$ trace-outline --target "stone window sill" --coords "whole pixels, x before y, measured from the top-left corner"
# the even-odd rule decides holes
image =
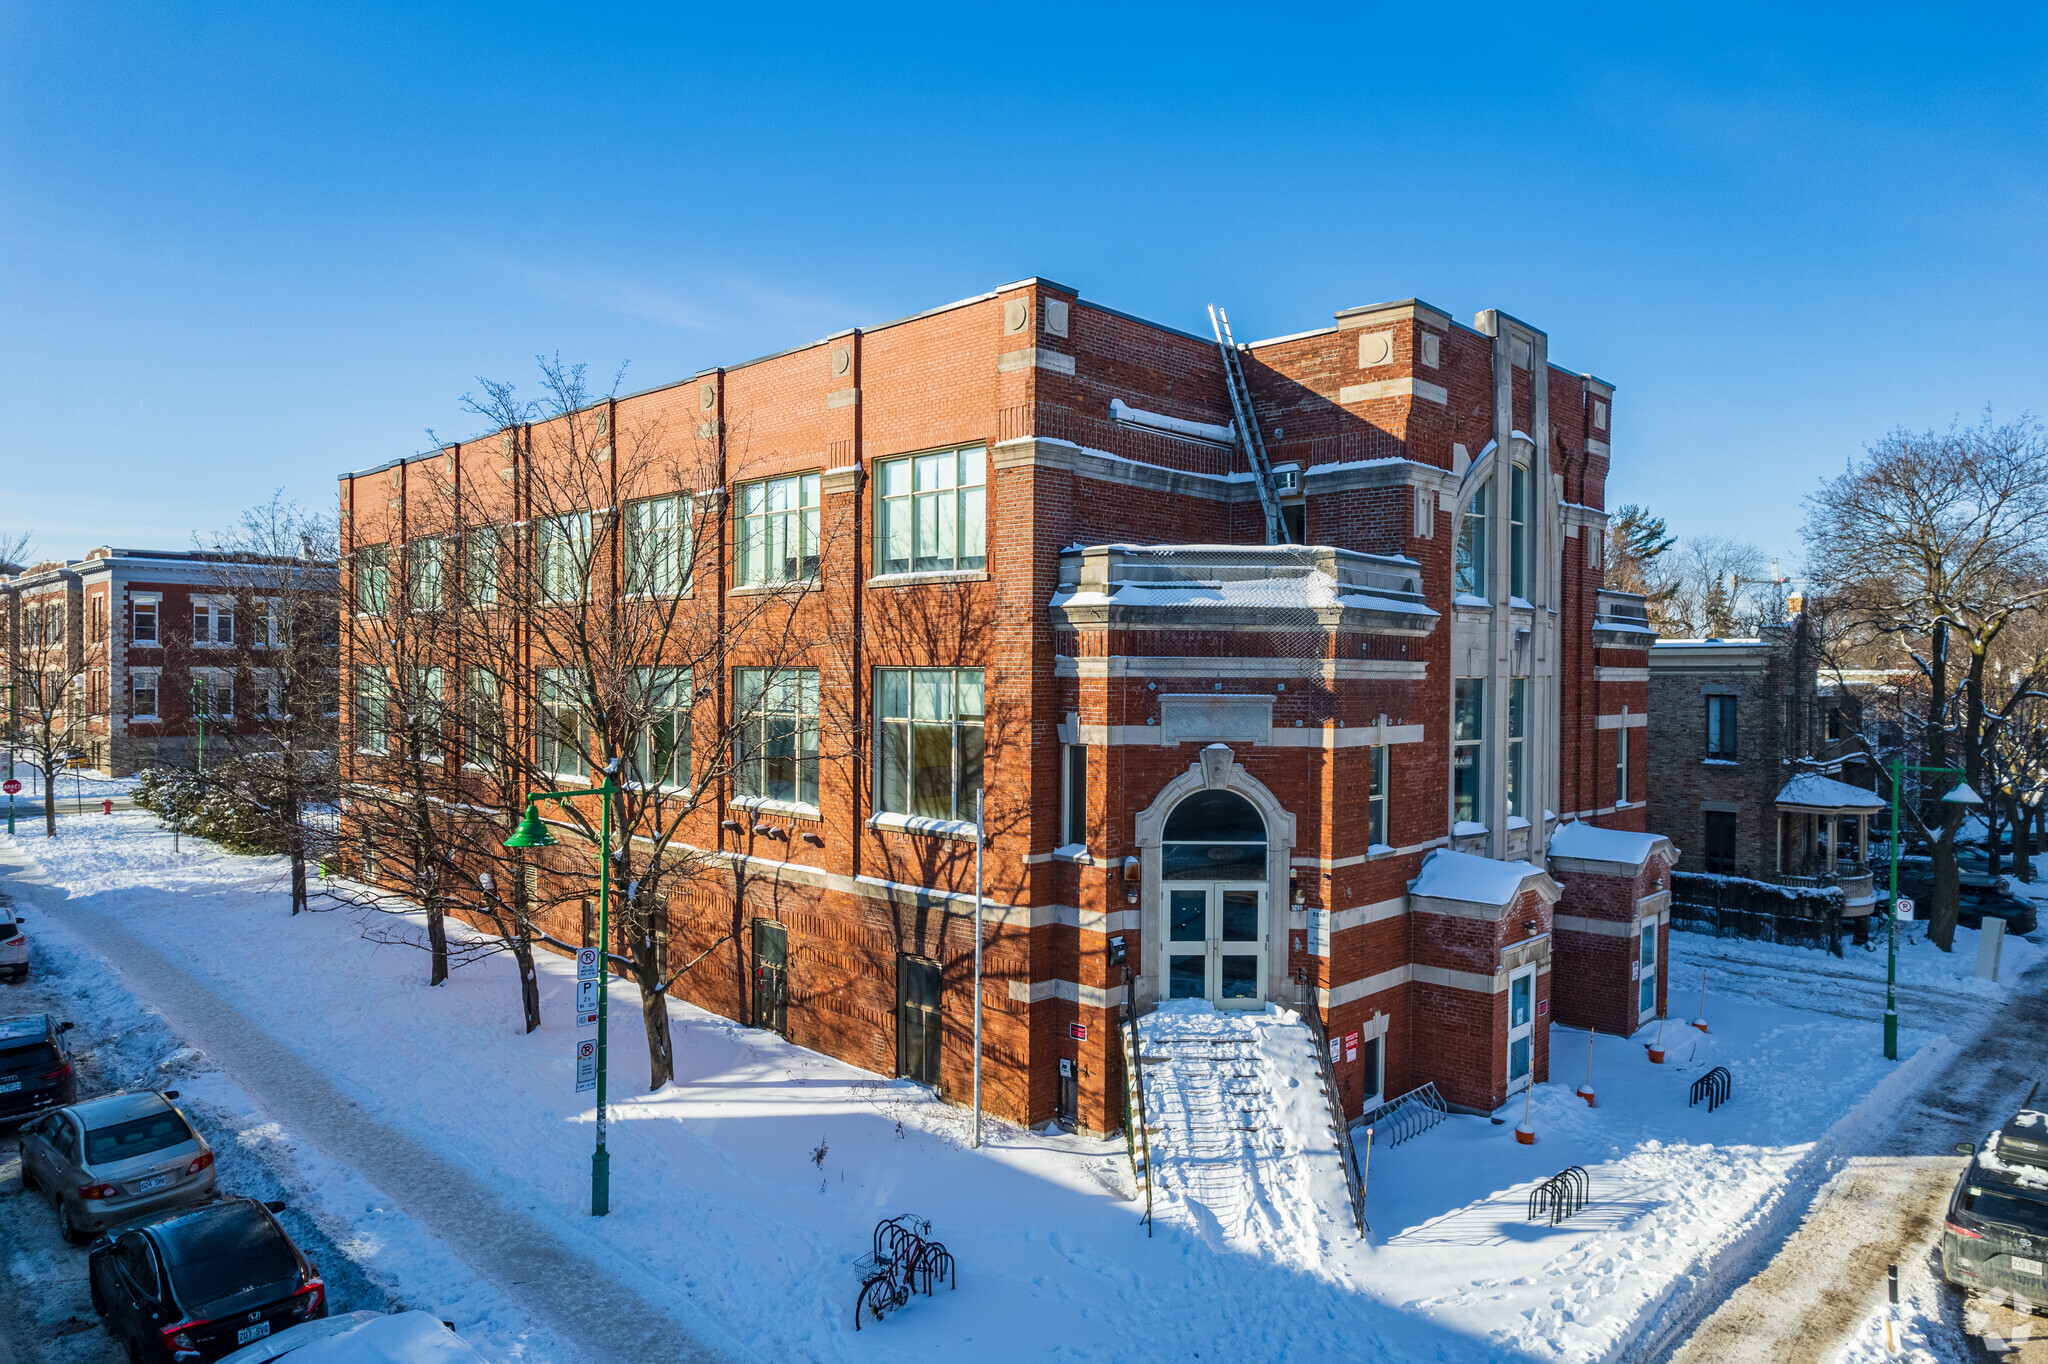
[[[821,585],[821,580],[816,577],[802,579],[786,580],[766,583],[741,585],[728,589],[728,596],[774,595],[817,591]]]
[[[984,570],[938,570],[876,575],[866,581],[866,587],[908,587],[922,585],[989,581],[989,574]]]
[[[774,814],[812,820],[822,820],[822,813],[819,807],[810,804],[757,797],[735,797],[729,801],[729,808],[760,814]]]
[[[973,822],[910,816],[891,812],[882,812],[870,816],[866,822],[869,829],[894,831],[918,835],[974,841],[978,828]]]

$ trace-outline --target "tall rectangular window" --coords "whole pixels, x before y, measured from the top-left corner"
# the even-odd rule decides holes
[[[589,737],[578,701],[577,675],[570,669],[545,669],[540,672],[537,717],[538,729],[536,758],[542,771],[559,775],[587,777],[590,771]]]
[[[130,710],[132,719],[156,719],[159,714],[159,674],[154,670],[136,670],[129,673],[131,687]]]
[[[551,603],[567,603],[583,600],[591,563],[591,515],[586,511],[546,518],[540,522],[539,539],[540,576],[543,599]]]
[[[1490,593],[1487,577],[1489,546],[1487,530],[1490,486],[1482,483],[1465,506],[1461,520],[1454,564],[1454,591],[1461,595],[1488,597]]]
[[[409,705],[411,714],[408,735],[416,761],[442,762],[445,731],[445,695],[443,670],[436,667],[414,668]]]
[[[1737,814],[1732,811],[1707,811],[1703,813],[1704,829],[1704,870],[1710,873],[1736,874],[1736,850]]]
[[[690,721],[692,692],[691,675],[688,669],[659,668],[638,670],[639,700],[645,709],[646,720],[637,740],[635,758],[637,779],[644,784],[676,788],[687,787],[690,779]]]
[[[765,669],[745,668],[736,670],[735,694],[740,731],[740,789],[742,796],[814,806],[818,803],[819,675],[815,669]]]
[[[626,590],[630,593],[654,595],[676,595],[684,590],[688,582],[690,528],[687,497],[673,495],[630,502],[626,510]]]
[[[1475,824],[1481,811],[1485,698],[1485,678],[1457,678],[1454,683],[1453,748],[1452,766],[1453,819],[1459,823]]]
[[[820,550],[820,474],[806,473],[748,483],[740,486],[736,522],[739,580],[742,585],[800,581],[817,576]]]
[[[487,527],[468,532],[465,538],[464,587],[466,603],[473,608],[487,608],[495,605],[498,598],[500,574],[500,546],[497,528]]]
[[[382,614],[390,608],[390,566],[388,545],[365,546],[357,551],[354,578],[356,612],[363,614]]]
[[[158,624],[159,620],[160,597],[156,594],[138,595],[131,597],[132,631],[132,644],[156,646],[160,641]]]
[[[1390,748],[1386,744],[1370,747],[1370,780],[1368,798],[1368,815],[1369,845],[1380,848],[1389,844],[1387,814]]]
[[[1527,783],[1525,769],[1528,679],[1523,676],[1510,679],[1508,730],[1506,749],[1506,777],[1508,812],[1511,817],[1527,818]]]
[[[384,670],[375,666],[359,666],[357,670],[354,717],[358,749],[368,752],[382,753],[389,750],[389,685]]]
[[[502,717],[499,679],[486,669],[473,668],[469,670],[465,698],[465,754],[467,763],[479,767],[494,767],[498,759],[498,747],[502,739]]]
[[[1737,755],[1737,697],[1730,695],[1714,695],[1705,698],[1706,712],[1706,757],[1720,759],[1734,759]]]
[[[1525,466],[1515,465],[1511,469],[1510,489],[1510,596],[1527,600],[1528,588],[1529,537],[1528,532],[1529,472]]]
[[[1616,730],[1615,802],[1617,806],[1627,804],[1629,799],[1630,780],[1629,765],[1629,730],[1625,724]],[[1622,719],[1628,719],[1625,713]]]
[[[89,619],[89,632],[88,637],[91,642],[103,642],[107,635],[107,598],[103,595],[91,597]]]
[[[876,565],[880,573],[978,570],[986,567],[985,446],[977,444],[970,447],[877,462]]]
[[[1062,745],[1061,755],[1062,783],[1062,845],[1085,847],[1087,842],[1088,750],[1084,744]]]
[[[875,808],[879,811],[945,820],[973,821],[976,795],[980,791],[984,732],[984,671],[979,669],[877,670],[878,728],[878,776]]]
[[[408,547],[408,588],[410,609],[419,612],[437,611],[442,607],[445,549],[443,541],[436,536],[413,541]]]

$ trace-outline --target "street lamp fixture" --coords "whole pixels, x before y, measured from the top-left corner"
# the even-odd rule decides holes
[[[613,773],[607,771],[602,786],[568,791],[528,792],[526,810],[515,832],[502,842],[509,850],[557,845],[558,841],[539,817],[537,806],[540,801],[568,802],[583,796],[597,795],[601,802],[599,919],[597,937],[599,968],[597,976],[596,1111],[596,1134],[591,1173],[591,1216],[605,1216],[609,1210],[609,1165],[606,1110],[608,1039],[609,918],[611,799],[622,793]]]
[[[1900,804],[1904,774],[1909,772],[1965,778],[1964,769],[1948,767],[1907,766],[1900,758],[1891,767],[1890,881],[1887,911],[1888,956],[1887,965],[1887,999],[1884,1017],[1883,1048],[1885,1059],[1897,1061],[1898,1057],[1898,1022],[1896,1004],[1897,934],[1897,910],[1900,843]],[[1942,804],[1964,809],[1985,804],[1983,798],[1962,779],[1941,800]]]

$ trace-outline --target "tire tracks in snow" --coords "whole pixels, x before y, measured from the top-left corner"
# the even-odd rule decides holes
[[[43,909],[89,939],[146,1002],[160,1011],[190,1044],[199,1047],[249,1094],[296,1128],[330,1157],[351,1166],[485,1278],[494,1282],[590,1364],[615,1360],[720,1361],[739,1352],[709,1348],[700,1338],[704,1324],[683,1319],[660,1286],[649,1278],[646,1293],[630,1280],[641,1272],[620,1257],[596,1257],[555,1234],[546,1222],[502,1202],[497,1191],[345,1097],[317,1069],[266,1034],[170,959],[126,931],[118,921],[75,900],[39,900]]]

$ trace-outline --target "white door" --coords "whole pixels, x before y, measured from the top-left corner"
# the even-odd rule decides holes
[[[1509,984],[1508,1056],[1507,1077],[1509,1093],[1516,1092],[1529,1085],[1533,1067],[1533,1038],[1535,1003],[1536,966],[1532,964],[1518,969],[1511,974]]]
[[[1205,999],[1220,1008],[1263,1008],[1267,922],[1266,887],[1255,883],[1169,883],[1166,889],[1164,934],[1167,959],[1163,995],[1167,999]]]
[[[1658,920],[1652,918],[1642,922],[1640,934],[1639,981],[1639,1020],[1653,1014],[1656,1006]]]

